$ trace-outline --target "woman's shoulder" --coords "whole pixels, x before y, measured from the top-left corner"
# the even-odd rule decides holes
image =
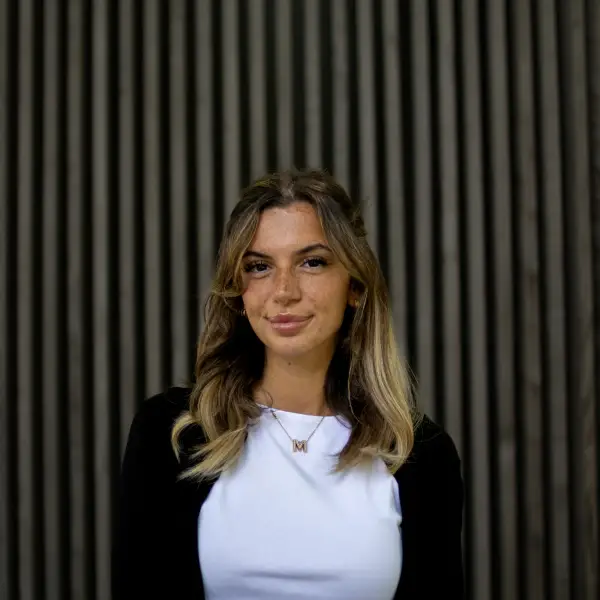
[[[400,485],[402,500],[408,514],[426,515],[424,522],[431,523],[432,528],[441,515],[446,515],[449,520],[460,525],[464,492],[461,463],[454,441],[446,430],[427,416],[422,416],[416,426],[414,444],[412,451],[406,462],[396,473],[396,478]]]
[[[147,439],[170,439],[170,433],[175,420],[188,408],[191,389],[183,387],[172,387],[164,391],[148,398],[142,402],[136,413],[131,426],[131,434],[138,434]]]
[[[460,465],[460,458],[455,444],[452,438],[444,428],[426,415],[421,415],[415,427],[414,442],[412,451],[406,463],[422,474],[434,476],[439,473]]]
[[[162,392],[148,398],[140,405],[137,415],[150,419],[166,419],[175,418],[188,408],[191,388],[187,387],[171,387]]]
[[[419,420],[415,428],[415,434],[414,451],[418,453],[435,454],[449,454],[454,455],[458,458],[457,450],[452,438],[446,430],[440,425],[424,414]]]

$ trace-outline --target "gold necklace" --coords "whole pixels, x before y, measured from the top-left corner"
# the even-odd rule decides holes
[[[292,437],[284,426],[281,422],[273,408],[269,408],[270,411],[273,417],[283,430],[292,443],[292,453],[301,452],[308,453],[308,442],[312,437],[315,433],[324,420],[326,415],[322,416],[320,420],[312,432],[305,440],[299,440]],[[273,404],[273,399],[268,391],[264,390],[267,394],[271,400],[271,404]]]

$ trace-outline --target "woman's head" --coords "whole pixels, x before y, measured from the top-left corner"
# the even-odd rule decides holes
[[[227,225],[220,252],[215,280],[214,293],[237,326],[242,309],[255,335],[264,346],[267,356],[271,353],[296,358],[308,353],[317,353],[330,360],[337,343],[338,334],[345,320],[350,324],[356,311],[365,308],[374,292],[385,293],[378,265],[366,239],[366,234],[359,209],[331,176],[319,171],[277,173],[259,180],[245,190]]]
[[[330,363],[325,385],[326,400],[332,410],[348,418],[354,427],[347,447],[341,452],[339,464],[342,469],[369,456],[380,455],[396,468],[402,464],[412,445],[413,416],[408,375],[396,351],[385,282],[376,258],[369,245],[359,207],[332,177],[321,171],[288,171],[261,178],[244,190],[227,223],[220,249],[213,286],[206,303],[205,326],[198,348],[195,385],[191,399],[191,414],[181,418],[172,435],[176,444],[180,430],[194,422],[201,425],[210,442],[200,451],[194,474],[201,476],[213,475],[231,464],[232,455],[241,452],[247,424],[260,414],[252,398],[253,387],[261,378],[265,362],[274,355],[291,359],[316,358]]]

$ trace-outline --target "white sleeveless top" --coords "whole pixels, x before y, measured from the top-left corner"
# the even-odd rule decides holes
[[[251,427],[241,460],[234,470],[224,474],[216,481],[200,511],[198,547],[206,599],[212,600],[389,600],[393,598],[399,579],[402,565],[401,514],[397,482],[389,473],[382,461],[376,461],[371,468],[358,468],[342,474],[330,474],[335,462],[334,456],[347,442],[351,429],[337,417],[326,417],[308,443],[308,452],[293,452],[293,444],[267,408],[258,423]],[[281,411],[275,411],[292,438],[305,441],[322,417]]]

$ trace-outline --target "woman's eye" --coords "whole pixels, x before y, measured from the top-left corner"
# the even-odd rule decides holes
[[[328,263],[324,260],[326,259],[315,257],[317,258],[310,258],[306,259],[305,264],[306,264],[311,267],[315,268],[316,267],[324,266]]]
[[[245,266],[245,272],[264,272],[264,270],[269,267],[266,263],[256,262],[254,263],[250,263]]]

